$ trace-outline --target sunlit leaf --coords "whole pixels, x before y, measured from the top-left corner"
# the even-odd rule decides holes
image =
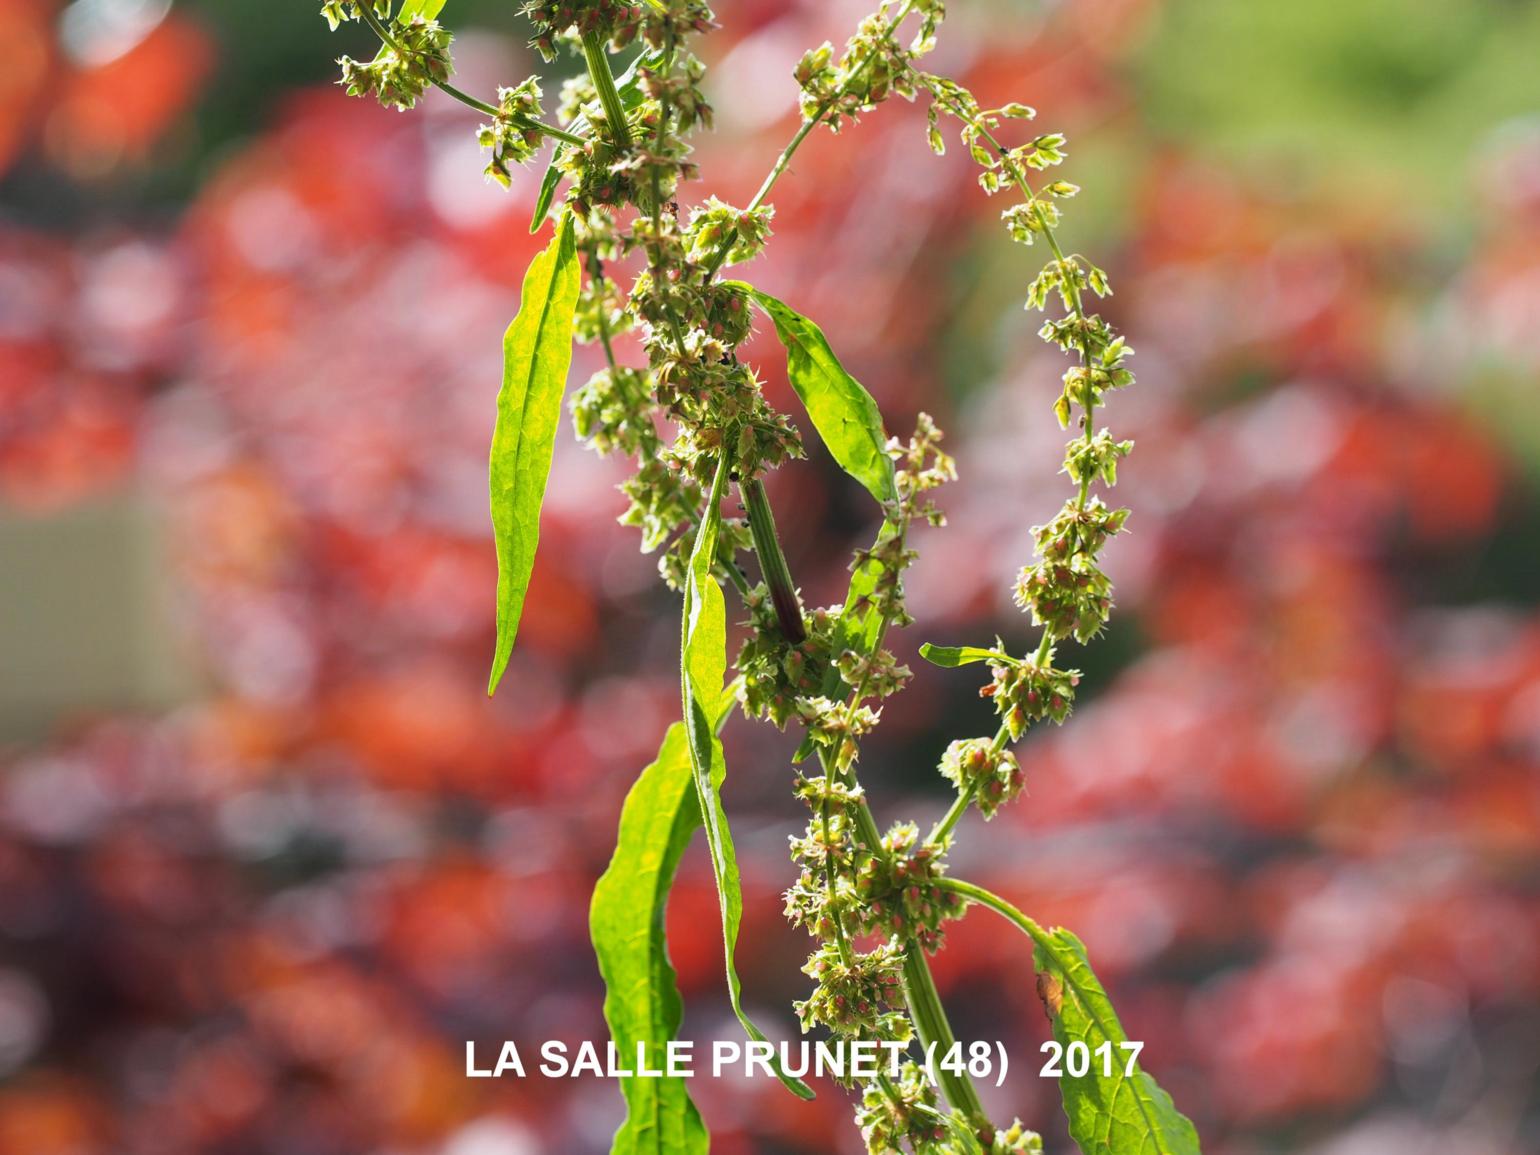
[[[725,761],[714,723],[726,673],[726,631],[724,599],[712,570],[721,521],[719,508],[728,472],[728,459],[724,456],[719,463],[689,560],[684,591],[681,666],[683,707],[690,759],[718,893],[723,932],[726,975],[732,1007],[749,1038],[763,1042],[767,1038],[746,1015],[741,1004],[741,986],[734,962],[742,911],[741,885],[733,842],[719,794],[725,775]],[[786,1075],[777,1065],[777,1075],[788,1088],[804,1099],[814,1095],[804,1082]]]
[[[843,368],[818,326],[777,299],[742,282],[728,282],[749,292],[770,317],[787,352],[788,378],[830,454],[843,469],[865,487],[879,503],[897,500],[893,464],[885,452],[886,436],[878,406],[868,391]]]
[[[403,22],[408,22],[416,16],[421,16],[426,20],[435,19],[446,4],[446,0],[404,0],[397,14],[397,19]]]
[[[498,557],[497,642],[487,693],[492,694],[505,670],[513,647],[538,545],[540,513],[551,463],[562,396],[572,356],[573,323],[580,281],[571,216],[567,216],[550,244],[532,261],[524,280],[519,311],[504,337],[504,368],[490,458],[490,502]]]
[[[1013,661],[1010,656],[1000,651],[970,646],[939,646],[929,643],[923,643],[919,650],[920,656],[932,664],[947,668],[954,668],[983,661],[1008,662]]]
[[[685,729],[679,722],[669,728],[655,761],[645,768],[629,792],[622,811],[616,848],[608,867],[595,886],[590,909],[590,932],[606,989],[604,1013],[618,1052],[629,1066],[642,1043],[649,1068],[666,1070],[666,1044],[677,1036],[684,1008],[666,946],[665,907],[679,861],[700,821]],[[620,1081],[627,1106],[626,1118],[614,1137],[611,1155],[703,1155],[708,1149],[708,1134],[681,1078],[631,1076]]]
[[[1065,1048],[1078,1041],[1089,1049],[1091,1060],[1083,1076],[1073,1076],[1069,1062],[1061,1062],[1060,1090],[1070,1132],[1084,1155],[1200,1155],[1199,1139],[1193,1124],[1176,1109],[1170,1096],[1134,1061],[1132,1074],[1124,1075],[1129,1053],[1120,1046],[1128,1040],[1107,995],[1089,964],[1084,944],[1071,931],[1060,928],[1038,934],[1035,951],[1039,990],[1056,1040]]]
[[[553,158],[549,164],[538,191],[536,203],[533,212],[529,230],[531,234],[538,233],[545,221],[562,175],[562,171]]]

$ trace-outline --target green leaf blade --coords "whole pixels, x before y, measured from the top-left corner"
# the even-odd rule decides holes
[[[533,210],[529,231],[533,235],[538,233],[545,222],[562,175],[561,169],[553,157],[547,168],[537,194],[537,200]]]
[[[503,381],[498,397],[489,471],[490,504],[498,557],[497,642],[487,693],[492,695],[505,670],[512,651],[538,545],[540,513],[554,449],[555,434],[572,353],[574,318],[581,277],[570,215],[547,247],[533,260],[525,276],[519,311],[505,333]]]
[[[741,880],[732,837],[719,794],[726,772],[721,742],[716,729],[726,670],[726,628],[724,599],[712,570],[721,523],[720,504],[729,470],[726,455],[719,462],[688,564],[684,594],[681,657],[682,694],[688,750],[719,899],[723,933],[725,970],[732,1008],[749,1038],[762,1043],[768,1039],[743,1010],[735,954],[742,913]],[[804,1100],[815,1097],[806,1083],[788,1075],[775,1063],[776,1074],[787,1088]]]
[[[1061,1063],[1060,1092],[1071,1135],[1084,1155],[1200,1155],[1199,1139],[1192,1122],[1177,1110],[1170,1096],[1136,1062],[1132,1074],[1124,1076],[1127,1054],[1119,1045],[1128,1040],[1107,995],[1090,966],[1084,944],[1071,931],[1061,928],[1036,933],[1035,961],[1039,972],[1039,990],[1056,1040],[1067,1049],[1072,1042],[1083,1042],[1093,1055],[1086,1074],[1076,1077]],[[1112,1076],[1105,1075],[1103,1062],[1095,1050],[1108,1042],[1112,1049]]]
[[[1000,651],[970,646],[938,646],[931,643],[923,643],[919,651],[921,657],[934,665],[945,668],[955,668],[983,661],[1006,662],[1015,661],[1010,656]]]
[[[880,504],[897,501],[893,464],[885,450],[887,440],[879,408],[869,392],[843,368],[819,326],[774,297],[742,282],[727,282],[748,292],[772,320],[787,355],[788,378],[824,444],[842,469],[862,484]]]
[[[446,0],[403,0],[397,15],[398,21],[407,22],[417,16],[421,16],[426,20],[435,19],[445,6]]]
[[[590,911],[590,932],[606,990],[604,1013],[619,1054],[629,1066],[641,1046],[651,1069],[666,1070],[666,1044],[677,1036],[684,1007],[666,945],[665,908],[678,864],[700,819],[685,729],[679,722],[669,728],[655,761],[643,770],[625,799],[614,857],[594,888]],[[621,1079],[628,1114],[613,1139],[612,1155],[706,1155],[709,1143],[707,1131],[681,1077],[630,1077]]]

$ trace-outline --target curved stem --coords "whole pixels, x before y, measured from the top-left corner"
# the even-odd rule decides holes
[[[964,815],[976,792],[976,784],[971,784],[964,790],[959,792],[945,815],[936,824],[926,838],[927,844],[939,846],[949,839],[951,832]]]
[[[1022,168],[1012,157],[1010,152],[983,121],[970,118],[952,99],[931,88],[932,96],[959,119],[974,126],[982,137],[995,149],[1008,176],[1027,197],[1029,205],[1044,238],[1055,258],[1062,265],[1067,259],[1054,232],[1043,215],[1036,193]],[[1071,314],[1083,324],[1086,319],[1080,286],[1072,280],[1068,282]],[[1088,400],[1084,407],[1084,439],[1088,444],[1093,438],[1094,401]],[[1087,474],[1079,483],[1077,508],[1083,511],[1087,503],[1091,484],[1091,475]],[[1079,343],[1082,365],[1088,368],[1091,359],[1083,334]],[[1050,644],[1045,636],[1044,650]]]
[[[1058,946],[1050,935],[1034,920],[1001,897],[986,889],[956,878],[944,877],[936,882],[940,888],[960,895],[995,912],[1008,920],[1051,955],[1058,957]]]

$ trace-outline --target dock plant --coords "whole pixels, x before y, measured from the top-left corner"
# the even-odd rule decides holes
[[[620,521],[635,528],[680,602],[681,713],[625,800],[614,857],[592,896],[591,934],[607,990],[604,1012],[620,1054],[646,1053],[655,1067],[681,1026],[682,1003],[665,945],[664,912],[676,867],[699,827],[718,887],[727,994],[748,1038],[766,1040],[744,1009],[734,960],[743,905],[731,826],[723,801],[722,725],[735,713],[801,734],[789,786],[808,808],[807,828],[792,840],[785,915],[812,938],[806,997],[794,1006],[802,1029],[826,1038],[907,1043],[909,1062],[845,1083],[868,1151],[940,1155],[1041,1151],[1041,1139],[1018,1120],[991,1117],[974,1086],[979,1070],[955,1038],[929,967],[950,922],[981,906],[1021,931],[1054,1040],[1083,1046],[1096,1060],[1057,1076],[1071,1136],[1086,1155],[1195,1155],[1197,1133],[1139,1061],[1078,937],[1042,926],[1003,898],[950,874],[947,857],[973,810],[985,821],[1023,794],[1023,771],[1012,748],[1032,728],[1067,721],[1081,677],[1064,656],[1102,632],[1114,603],[1101,555],[1129,515],[1108,500],[1131,446],[1096,421],[1114,393],[1133,385],[1132,351],[1095,307],[1110,291],[1107,274],[1059,238],[1076,186],[1051,174],[1067,155],[1064,135],[1038,129],[1027,104],[985,107],[958,81],[926,70],[945,14],[943,0],[883,0],[839,50],[827,42],[805,53],[788,80],[799,88],[801,123],[745,206],[698,194],[690,138],[713,123],[696,44],[716,23],[704,0],[531,0],[523,6],[533,48],[547,61],[574,56],[579,72],[551,93],[530,76],[484,100],[456,88],[443,0],[327,0],[321,11],[333,27],[359,20],[380,40],[374,58],[340,60],[346,92],[408,110],[433,86],[480,112],[486,178],[506,185],[551,147],[530,228],[551,238],[526,271],[517,314],[504,336],[504,372],[491,429],[490,506],[498,559],[497,634],[488,692],[495,690],[512,654],[538,543],[541,508],[564,399],[577,436],[595,451],[632,459]],[[1045,314],[1040,336],[1068,359],[1060,385],[1042,397],[1067,432],[1064,506],[1034,531],[1035,553],[1018,572],[1013,595],[1037,634],[1025,653],[993,645],[922,645],[920,655],[939,666],[987,670],[980,692],[999,715],[996,731],[952,740],[938,764],[956,799],[935,826],[877,825],[858,772],[864,743],[912,673],[890,649],[890,631],[911,625],[903,576],[915,558],[912,527],[943,522],[931,494],[956,476],[939,428],[923,413],[912,431],[890,436],[874,398],[844,367],[818,324],[740,274],[772,239],[774,190],[803,141],[820,129],[841,133],[894,97],[924,104],[932,150],[957,142],[976,162],[981,193],[1001,203],[1001,226],[1023,249],[1026,308]],[[854,553],[843,603],[806,606],[789,570],[763,479],[801,457],[811,435],[871,499],[876,538]],[[612,1150],[649,1155],[707,1152],[709,1135],[681,1077],[622,1079],[627,1111]],[[777,411],[741,350],[759,322],[776,331],[801,413]],[[567,396],[574,341],[600,345],[604,366]],[[729,656],[727,586],[748,636]],[[615,338],[636,333],[646,362],[623,363]],[[790,1095],[812,1097],[802,1080],[778,1071]],[[745,517],[723,515],[733,497]]]

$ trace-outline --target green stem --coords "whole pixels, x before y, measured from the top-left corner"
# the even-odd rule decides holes
[[[762,484],[757,478],[739,484],[756,550],[785,637],[794,645],[806,639],[806,632],[791,576],[779,540],[772,511]],[[922,947],[912,942],[905,953],[904,986],[916,1029],[924,1043],[934,1042],[943,1054],[955,1041]],[[869,53],[836,94],[822,104],[785,147],[750,204],[750,210],[760,207],[800,146],[876,55]],[[992,1130],[977,1094],[967,1074],[937,1071],[948,1102],[966,1116],[972,1126],[982,1131]],[[614,107],[620,107],[606,55],[594,37],[584,37],[585,57],[607,115],[625,132],[624,117],[613,112],[605,90],[614,93]],[[886,858],[877,824],[863,796],[854,807],[857,834],[874,855]],[[721,266],[731,245],[726,240],[704,271],[708,282]],[[890,36],[910,11],[915,0],[906,0],[886,31]],[[829,761],[820,751],[826,774],[834,773]],[[685,347],[675,324],[675,339],[682,353]],[[654,192],[654,213],[658,212],[660,196]]]
[[[976,1130],[993,1130],[972,1082],[966,1073],[944,1069],[941,1061],[956,1042],[922,947],[912,939],[907,946],[903,965],[904,985],[917,1035],[926,1052],[935,1058],[932,1067],[949,1104],[964,1115]]]
[[[836,903],[837,889],[834,862],[831,856],[825,860],[825,887],[832,919],[837,948],[842,962],[848,967],[853,962],[852,950]],[[830,846],[830,800],[825,796],[820,803],[820,815],[824,845],[827,851]]]
[[[995,912],[1008,920],[1029,937],[1046,952],[1057,959],[1059,952],[1058,944],[1039,924],[1003,898],[986,889],[956,878],[944,877],[936,881],[941,889],[958,894]]]
[[[971,783],[966,789],[958,793],[951,806],[941,820],[933,827],[926,840],[927,844],[940,846],[949,838],[952,831],[964,815],[976,792],[976,783]]]
[[[782,632],[789,643],[796,645],[806,640],[807,635],[800,605],[775,527],[774,517],[762,481],[756,478],[740,481],[740,491],[763,576],[767,584]]]
[[[903,986],[917,1034],[923,1045],[936,1044],[935,1054],[942,1056],[956,1042],[922,947],[912,940],[907,944],[903,966]],[[991,1127],[969,1076],[965,1073],[938,1071],[936,1073],[949,1105],[963,1112],[974,1129],[986,1129]],[[852,808],[858,836],[869,852],[886,862],[890,856],[882,845],[879,829],[863,795]],[[838,773],[826,751],[820,749],[819,755],[825,774],[833,778]]]
[[[614,141],[622,148],[629,147],[631,140],[628,121],[609,62],[609,56],[604,43],[596,32],[589,31],[582,34],[582,45],[588,72],[596,90]]]
[[[361,3],[358,9],[363,18],[382,43],[398,55],[404,58],[410,55],[400,44],[372,11],[367,3]],[[499,109],[464,92],[446,81],[433,80],[434,85],[458,102],[494,118],[500,115]],[[520,127],[537,131],[545,136],[571,144],[580,145],[584,143],[582,138],[528,117],[520,116],[515,118]]]

